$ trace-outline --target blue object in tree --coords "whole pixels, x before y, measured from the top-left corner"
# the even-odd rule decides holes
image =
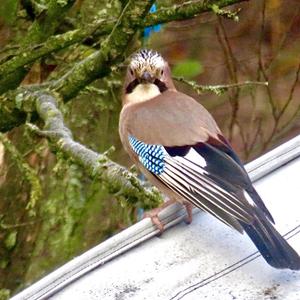
[[[144,38],[146,39],[150,37],[153,32],[159,32],[161,29],[161,25],[159,24],[156,25],[147,27],[144,30]],[[157,10],[156,4],[153,4],[151,8],[150,9],[150,13],[155,13]]]

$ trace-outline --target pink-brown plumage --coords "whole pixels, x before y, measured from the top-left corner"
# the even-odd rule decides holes
[[[245,231],[269,264],[276,268],[300,269],[300,258],[273,226],[273,218],[253,186],[240,160],[222,134],[215,121],[206,109],[191,97],[177,91],[172,81],[169,66],[158,53],[150,50],[142,50],[133,56],[129,65],[124,85],[123,100],[123,107],[120,117],[119,129],[121,140],[130,157],[151,182],[170,198],[183,202],[188,202],[208,212],[229,226],[241,232]]]

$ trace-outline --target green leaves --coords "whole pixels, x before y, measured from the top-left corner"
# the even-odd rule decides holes
[[[175,76],[188,78],[192,78],[202,73],[203,71],[203,67],[201,63],[197,60],[186,59],[178,63],[174,66],[172,70],[172,74]]]
[[[18,231],[14,230],[10,232],[7,236],[4,241],[4,246],[5,244],[6,249],[11,250],[15,247],[17,240],[17,232]]]
[[[0,11],[0,19],[2,19],[6,24],[11,25],[13,24],[16,19],[18,10],[19,0],[1,0]]]

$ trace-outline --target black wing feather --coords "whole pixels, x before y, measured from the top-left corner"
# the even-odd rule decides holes
[[[230,178],[230,182],[239,187],[245,190],[251,197],[255,203],[264,213],[271,222],[274,223],[274,220],[271,214],[254,188],[248,175],[242,163],[225,138],[219,135],[219,138],[225,143],[222,143],[215,139],[211,138],[205,143],[200,143],[195,146],[195,150],[204,157],[207,161],[211,162],[207,168],[209,173],[214,174],[219,174],[221,178]]]

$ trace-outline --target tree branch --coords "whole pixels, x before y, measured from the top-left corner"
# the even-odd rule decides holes
[[[42,189],[38,174],[37,174],[36,170],[31,167],[27,162],[25,162],[22,156],[12,143],[10,141],[7,137],[0,133],[0,141],[4,146],[7,152],[11,155],[12,159],[16,164],[18,168],[22,173],[23,174],[25,179],[29,182],[31,186],[30,199],[26,207],[31,215],[35,215],[36,214],[35,209],[36,202],[39,201],[42,195]]]
[[[99,154],[74,141],[71,133],[64,123],[62,114],[57,106],[57,102],[54,96],[46,92],[34,92],[29,96],[36,101],[36,109],[40,118],[44,121],[45,125],[44,130],[38,129],[35,125],[27,124],[30,129],[41,136],[45,137],[53,144],[56,149],[60,151],[74,162],[82,166],[89,175],[93,178],[97,178],[106,185],[110,193],[115,194],[117,198],[124,198],[133,205],[140,203],[146,209],[156,207],[162,200],[160,193],[155,188],[145,189],[142,183],[130,172],[125,168],[110,160],[106,154]]]
[[[111,33],[102,44],[100,50],[91,55],[81,62],[77,64],[59,80],[51,84],[49,88],[54,90],[60,93],[64,101],[67,101],[73,97],[83,88],[94,80],[106,76],[110,71],[110,67],[122,59],[122,54],[139,26],[142,27],[153,24],[193,17],[198,14],[210,10],[205,1],[187,2],[169,9],[162,9],[155,13],[145,17],[153,1],[144,1],[137,2],[129,1],[129,2],[119,19]],[[0,96],[0,132],[5,132],[25,122],[26,117],[26,113],[34,113],[35,109],[31,98],[26,96],[26,88],[30,91],[40,89],[41,85],[32,87],[19,88],[4,95]],[[57,44],[51,49],[54,51],[61,41],[68,43],[66,37],[72,38],[77,41],[81,38],[86,38],[80,35],[80,30],[51,38],[53,44]],[[241,2],[246,0],[219,0],[217,1],[211,1],[210,4],[219,5],[219,7]],[[43,55],[49,54],[46,49],[50,42],[37,49],[37,52],[43,53]],[[19,73],[11,67],[8,67],[10,73],[8,77],[16,77]],[[100,30],[104,31],[112,25],[109,23]],[[93,24],[85,30],[94,30]],[[95,27],[100,26],[96,22]],[[26,61],[24,57],[23,64]]]
[[[71,45],[81,42],[91,36],[100,26],[104,26],[103,34],[111,31],[113,23],[108,21],[104,19],[97,20],[97,21],[83,28],[78,29],[67,32],[63,34],[52,36],[44,43],[35,45],[25,49],[19,50],[14,56],[9,58],[7,61],[3,61],[0,67],[0,81],[9,74],[13,73],[17,69],[26,65],[32,63],[38,59],[46,56],[50,54],[66,48]],[[106,25],[109,23],[111,25]]]
[[[238,83],[219,85],[200,85],[195,82],[196,81],[187,80],[181,77],[173,77],[176,81],[182,82],[186,84],[196,91],[196,93],[200,95],[204,92],[211,92],[217,95],[221,95],[222,94],[229,89],[238,87],[247,86],[252,86],[257,85],[268,86],[268,82],[252,81],[238,82]]]
[[[144,0],[137,3],[133,1],[129,0],[123,10],[111,33],[102,44],[101,50],[97,51],[76,65],[60,79],[54,82],[50,85],[50,89],[57,91],[65,102],[69,100],[87,85],[97,78],[106,76],[110,71],[110,66],[122,58],[122,53],[137,30],[131,28],[131,23],[133,18],[138,18],[143,19],[148,12],[154,0],[150,1]],[[40,85],[33,87],[21,87],[14,91],[9,92],[5,95],[0,96],[0,132],[5,132],[18,125],[24,123],[26,117],[26,113],[33,113],[35,110],[35,104],[34,100],[31,96],[31,91],[41,89]]]
[[[0,80],[14,72],[21,67],[31,63],[40,58],[48,55],[51,53],[56,52],[76,43],[79,43],[91,36],[99,37],[109,33],[112,29],[117,20],[107,20],[107,16],[103,16],[103,19],[97,19],[97,21],[82,28],[66,32],[66,33],[50,37],[45,43],[35,45],[18,52],[0,65]],[[220,0],[218,1],[214,1],[213,4],[208,4],[202,1],[191,1],[169,8],[163,8],[152,14],[147,15],[145,19],[141,21],[138,17],[133,19],[132,26],[141,29],[145,27],[172,21],[178,21],[193,18],[198,15],[205,12],[211,11],[214,6],[221,7],[249,0],[237,0],[225,1]]]
[[[95,52],[80,63],[76,65],[59,80],[52,84],[51,88],[61,94],[62,98],[66,101],[77,95],[78,92],[84,87],[99,77],[103,77],[110,73],[110,67],[122,59],[125,48],[126,48],[136,32],[137,28],[133,27],[132,24],[133,20],[139,19],[142,20],[146,16],[155,0],[147,1],[138,1],[138,2],[129,0],[123,10],[112,31],[106,39],[102,42],[100,50]]]
[[[212,1],[201,0],[197,1],[187,1],[182,4],[176,5],[170,8],[163,8],[159,9],[156,13],[150,14],[146,17],[144,22],[141,24],[145,27],[153,25],[165,23],[173,21],[178,21],[193,18],[202,13],[212,11],[212,8],[216,6],[220,8],[242,2],[248,1],[250,0],[216,0]]]
[[[64,1],[50,0],[46,9],[36,19],[31,26],[27,34],[23,39],[20,44],[20,48],[26,48],[32,44],[38,44],[45,40],[54,33],[66,13],[76,0],[68,0]],[[16,88],[20,83],[30,69],[30,66],[22,67],[17,67],[14,69],[14,73],[10,73],[10,74],[0,79],[0,95],[10,89]]]

